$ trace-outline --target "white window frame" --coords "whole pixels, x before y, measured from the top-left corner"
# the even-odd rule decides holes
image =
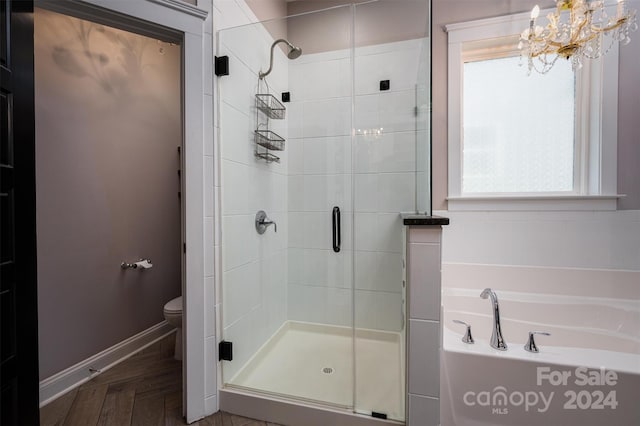
[[[499,17],[445,25],[448,37],[448,210],[615,210],[618,198],[617,191],[617,118],[618,96],[618,44],[614,43],[609,52],[599,60],[586,60],[584,66],[576,75],[576,133],[574,175],[574,191],[570,193],[553,193],[463,194],[462,189],[462,132],[463,68],[464,64],[463,47],[467,43],[516,35],[529,25],[529,12]],[[540,12],[545,17],[552,9]],[[525,68],[513,72],[526,72]]]

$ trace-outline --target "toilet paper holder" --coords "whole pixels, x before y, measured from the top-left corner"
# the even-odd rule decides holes
[[[152,267],[153,265],[150,260],[151,259],[140,259],[139,261],[132,263],[124,262],[124,261],[119,265],[123,269],[148,269]]]

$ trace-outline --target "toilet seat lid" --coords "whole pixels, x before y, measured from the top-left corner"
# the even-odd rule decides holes
[[[165,312],[174,313],[178,313],[182,312],[183,307],[182,302],[182,296],[181,296],[171,300],[165,304],[164,309]]]

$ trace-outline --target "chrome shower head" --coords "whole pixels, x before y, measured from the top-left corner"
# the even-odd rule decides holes
[[[301,48],[293,46],[292,46],[287,56],[290,60],[294,60],[301,56],[302,52]]]
[[[289,46],[289,51],[286,56],[291,60],[297,59],[302,53],[302,49],[292,44],[288,41],[284,39],[275,40],[271,46],[270,59],[270,64],[268,70],[265,72],[259,71],[259,78],[262,79],[268,75],[271,72],[273,64],[273,53],[275,46],[279,43],[285,43]]]

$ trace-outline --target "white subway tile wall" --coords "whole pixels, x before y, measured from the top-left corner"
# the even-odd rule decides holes
[[[411,243],[411,249],[408,255],[411,266],[410,277],[418,277],[423,285],[416,286],[412,286],[411,297],[409,303],[409,307],[410,317],[417,319],[439,321],[441,300],[441,290],[440,286],[441,278],[440,267],[441,269],[440,246],[438,243],[431,244],[415,243]]]
[[[439,341],[440,330],[440,326],[439,322],[433,321],[426,321],[410,319],[409,332],[409,338],[411,343],[409,347],[409,369],[412,373],[409,377],[409,393],[424,396],[435,397],[439,397],[439,374],[440,369],[439,360],[439,346],[432,343]]]
[[[307,321],[323,316],[324,308],[305,309],[303,302],[329,294],[329,289],[348,286],[352,267],[351,260],[331,261],[349,258],[351,245],[351,217],[355,214],[355,308],[356,326],[400,332],[402,325],[402,225],[398,212],[415,210],[415,155],[416,143],[415,88],[423,39],[401,42],[357,48],[355,60],[355,139],[353,151],[351,145],[351,60],[348,51],[336,51],[305,55],[289,64],[291,103],[288,107],[290,144],[288,176],[289,212],[289,318]],[[341,207],[343,226],[342,252],[338,255],[331,251],[331,211],[334,205]],[[341,311],[330,322],[350,326],[352,318]],[[391,79],[391,91],[379,91],[379,80]],[[344,323],[336,322],[337,318],[344,318]],[[351,195],[352,179],[355,194]],[[389,65],[403,63],[402,67]]]

